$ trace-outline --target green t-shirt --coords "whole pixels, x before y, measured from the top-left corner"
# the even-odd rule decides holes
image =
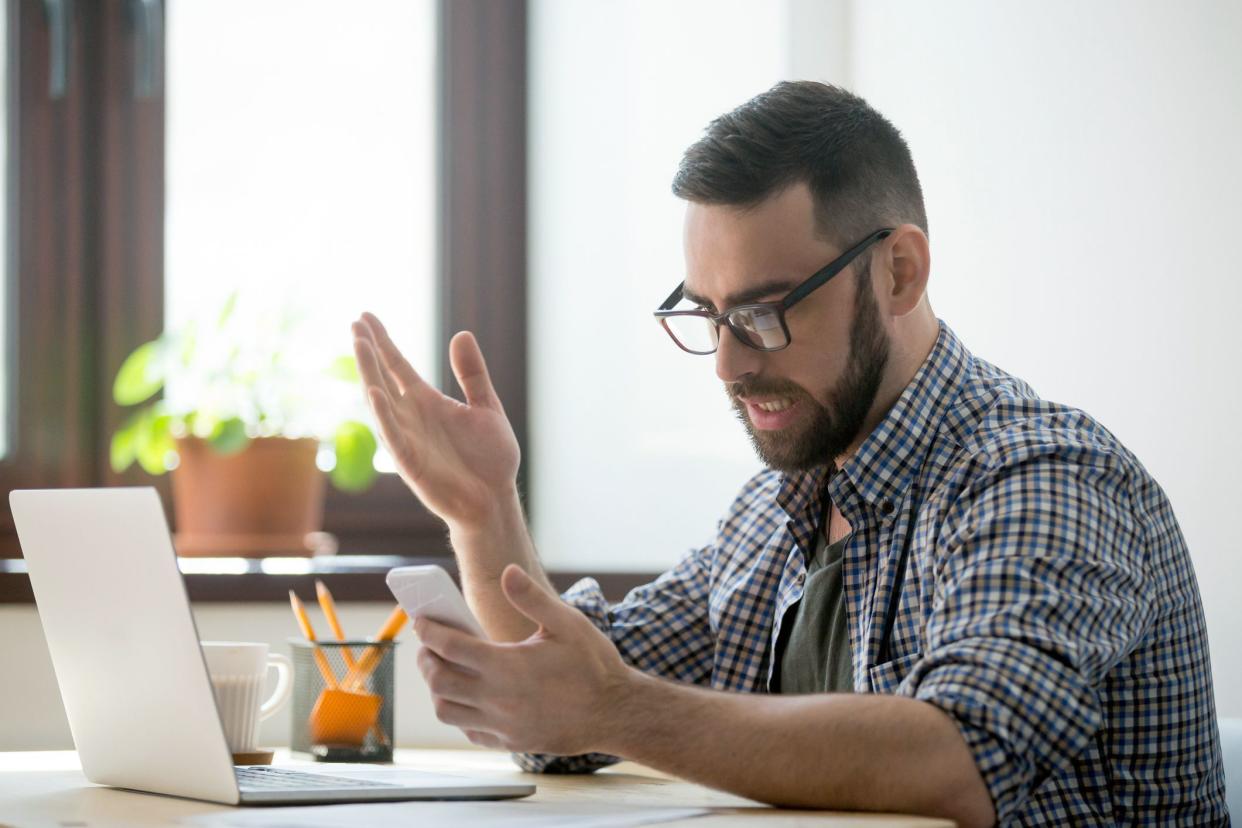
[[[847,537],[829,546],[820,532],[814,555],[808,563],[803,596],[796,606],[791,628],[780,656],[780,678],[779,689],[782,694],[797,694],[853,691],[853,674],[847,614],[844,599],[842,558]]]

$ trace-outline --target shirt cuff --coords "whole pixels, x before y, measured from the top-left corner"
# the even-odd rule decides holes
[[[561,756],[546,754],[514,753],[512,759],[522,771],[533,773],[560,774],[582,774],[589,773],[620,761],[618,757],[600,753],[591,753],[572,756]]]
[[[1032,648],[1010,642],[969,639],[930,654],[914,667],[897,692],[936,705],[957,724],[993,800],[998,822],[1003,824],[1021,810],[1033,790],[1049,776],[1067,770],[1088,747],[1104,720],[1095,698],[1072,667]]]

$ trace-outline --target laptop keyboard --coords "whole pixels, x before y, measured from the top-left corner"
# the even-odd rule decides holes
[[[333,776],[319,773],[310,773],[268,766],[237,766],[235,772],[240,790],[298,790],[395,788],[400,786],[368,779],[362,779]]]

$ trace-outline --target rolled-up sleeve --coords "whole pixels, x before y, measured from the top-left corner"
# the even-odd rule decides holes
[[[602,633],[610,638],[627,664],[646,673],[686,683],[705,684],[710,680],[714,649],[713,637],[708,616],[708,594],[710,587],[710,568],[714,547],[708,546],[687,554],[676,567],[649,584],[634,589],[619,604],[609,605],[596,580],[588,578],[579,581],[562,595],[563,600],[583,613]],[[578,773],[588,772],[618,761],[617,757],[599,753],[575,756],[556,756],[544,754],[514,754],[514,760],[525,772]]]
[[[1089,748],[1104,720],[1097,692],[1107,673],[1141,643],[1154,616],[1154,590],[1147,574],[1144,543],[1125,480],[1125,463],[1104,453],[1067,451],[1063,446],[1031,451],[996,463],[957,500],[956,515],[941,547],[934,605],[926,626],[924,652],[905,676],[896,692],[935,704],[956,722],[990,791],[1000,823],[1016,812],[1044,778],[1069,769]]]

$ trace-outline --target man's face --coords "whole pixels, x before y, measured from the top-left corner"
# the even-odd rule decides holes
[[[876,398],[889,353],[889,338],[868,279],[859,286],[853,265],[793,307],[786,315],[792,343],[780,352],[762,352],[744,346],[727,328],[721,328],[715,368],[761,459],[771,468],[784,471],[805,470],[840,457],[856,441]],[[812,197],[808,187],[800,183],[746,211],[733,207],[690,204],[686,216],[687,296],[718,312],[740,304],[778,300],[816,271],[844,250],[816,237]],[[865,267],[870,250],[855,261]]]

